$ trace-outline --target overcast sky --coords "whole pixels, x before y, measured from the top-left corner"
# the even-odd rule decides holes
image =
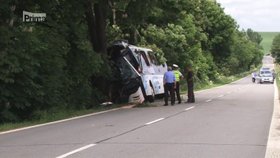
[[[240,28],[245,30],[249,28],[253,29],[255,31],[279,32],[280,32],[280,0],[217,0],[217,2],[221,4],[225,11],[225,13],[231,15],[231,17],[235,19]]]

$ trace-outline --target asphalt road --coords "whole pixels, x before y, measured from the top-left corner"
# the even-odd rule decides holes
[[[4,134],[0,134],[0,158],[93,158],[200,158],[265,158],[265,153],[273,110],[274,96],[274,88],[273,84],[260,84],[252,83],[249,75],[248,77],[228,85],[196,93],[196,103],[192,104],[177,104],[174,106],[162,106],[161,102],[158,107],[140,108],[127,108],[87,117],[54,124]]]

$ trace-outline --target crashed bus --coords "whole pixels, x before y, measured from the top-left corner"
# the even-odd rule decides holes
[[[153,103],[156,95],[160,95],[164,94],[164,90],[163,79],[164,74],[167,70],[167,66],[166,63],[160,63],[156,57],[155,53],[150,49],[131,45],[124,41],[116,41],[112,46],[108,48],[108,52],[113,62],[113,66],[116,68],[121,80],[123,92],[128,96],[128,101],[135,103],[142,103],[145,99]]]

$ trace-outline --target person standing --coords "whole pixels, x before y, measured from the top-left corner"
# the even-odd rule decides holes
[[[178,103],[179,104],[181,103],[180,90],[180,81],[183,77],[182,73],[179,71],[178,65],[174,64],[173,65],[173,72],[175,76],[176,85],[175,92],[177,97]]]
[[[171,101],[171,105],[174,105],[175,103],[175,95],[174,90],[176,86],[175,77],[174,73],[173,72],[171,67],[168,67],[168,71],[164,74],[163,80],[164,86],[164,92],[165,96],[164,98],[165,104],[163,105],[167,106],[168,104],[168,98],[170,92]]]
[[[188,93],[188,98],[187,103],[194,103],[195,101],[194,91],[194,87],[193,74],[194,76],[193,72],[192,67],[191,65],[188,65],[186,69],[187,71],[187,79],[186,77],[187,81]]]
[[[252,81],[254,84],[257,76],[256,72],[253,72],[252,75]]]
[[[276,73],[274,69],[272,71],[273,81],[276,77]]]

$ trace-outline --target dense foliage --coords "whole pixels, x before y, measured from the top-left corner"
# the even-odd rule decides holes
[[[274,37],[271,48],[271,52],[277,63],[280,63],[280,34],[278,34],[278,35]]]
[[[22,1],[14,0],[1,1],[0,11],[0,122],[21,120],[40,117],[40,111],[49,111],[67,108],[89,108],[103,101],[110,99],[115,76],[111,75],[110,63],[106,51],[107,46],[115,40],[126,39],[133,44],[150,47],[157,51],[162,62],[166,60],[168,64],[176,63],[182,68],[191,63],[195,68],[196,82],[206,83],[216,80],[222,75],[230,75],[247,71],[261,63],[262,53],[259,45],[262,39],[257,33],[250,29],[246,31],[239,31],[236,23],[230,16],[225,14],[220,5],[212,0],[118,0],[84,0],[80,1],[72,0],[28,0]],[[42,12],[47,14],[47,22],[22,22],[22,14],[23,10],[31,12]]]

